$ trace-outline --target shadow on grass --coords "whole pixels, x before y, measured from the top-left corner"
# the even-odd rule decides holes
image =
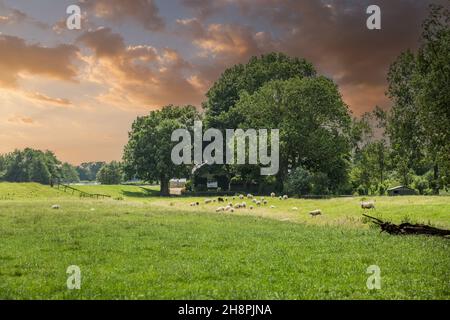
[[[160,196],[160,192],[157,190],[155,190],[143,187],[140,187],[141,191],[127,191],[123,190],[121,193],[125,196],[128,197],[139,198],[154,197],[158,197]]]

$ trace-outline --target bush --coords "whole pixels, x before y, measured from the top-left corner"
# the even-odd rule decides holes
[[[301,167],[298,167],[289,174],[284,187],[286,193],[300,195],[305,195],[310,193],[312,189],[312,185],[311,183],[312,177],[309,171]]]
[[[97,174],[97,181],[101,183],[102,184],[108,185],[119,184],[121,183],[123,179],[123,175],[122,171],[121,166],[118,162],[114,161],[109,164],[105,164],[100,170]]]

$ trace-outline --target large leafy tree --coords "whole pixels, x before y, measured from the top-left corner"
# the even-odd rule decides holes
[[[335,191],[346,180],[351,144],[351,117],[347,106],[343,101],[336,85],[330,80],[324,77],[315,77],[311,78],[292,78],[288,80],[277,80],[269,82],[252,94],[243,91],[235,107],[230,110],[230,114],[238,114],[243,120],[241,127],[246,128],[280,129],[280,169],[277,175],[277,181],[280,189],[283,185],[288,171],[299,166],[315,174],[322,173],[327,180],[329,191]]]
[[[415,172],[423,171],[429,162],[433,168],[434,176],[433,190],[437,194],[440,188],[449,184],[448,175],[450,168],[450,93],[448,89],[450,85],[450,11],[441,6],[431,5],[430,10],[430,15],[423,24],[422,44],[417,54],[409,52],[402,53],[391,66],[388,76],[389,87],[387,92],[394,103],[389,120],[388,131],[396,157],[395,162],[400,175],[404,177],[404,182],[408,183],[407,175],[411,170]]]
[[[260,57],[252,57],[246,65],[238,64],[226,70],[210,89],[206,94],[207,100],[204,104],[206,115],[205,119],[208,126],[220,129],[231,128],[237,128],[242,119],[231,116],[228,112],[237,102],[242,91],[252,94],[267,82],[274,80],[286,80],[295,77],[312,77],[317,74],[312,64],[303,59],[290,57],[282,53],[271,53]]]
[[[161,189],[161,195],[169,195],[169,180],[174,177],[180,177],[189,175],[188,166],[182,165],[175,165],[171,159],[171,152],[176,143],[171,141],[172,132],[177,129],[184,128],[191,131],[194,125],[194,121],[199,119],[199,115],[194,106],[177,107],[170,105],[164,107],[160,110],[150,112],[149,115],[137,118],[133,124],[132,129],[129,133],[129,141],[124,150],[123,165],[125,173],[129,177],[136,177],[148,181],[160,181]]]

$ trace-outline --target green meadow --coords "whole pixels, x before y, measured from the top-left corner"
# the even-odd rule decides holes
[[[320,200],[289,199],[283,200],[268,198],[270,204],[250,210],[248,206],[252,203],[247,199],[247,208],[230,213],[215,213],[218,203],[204,204],[204,198],[157,197],[157,187],[121,186],[74,186],[86,192],[106,194],[112,197],[102,200],[83,198],[46,186],[30,183],[0,183],[0,299],[450,299],[450,239],[424,236],[393,236],[382,233],[362,219],[361,197]],[[427,223],[444,228],[450,228],[450,196],[413,196],[409,197],[374,197],[376,208],[368,214],[395,222],[407,221]],[[66,270],[72,264],[81,268],[81,290],[68,290],[66,283],[68,276]],[[375,264],[381,269],[381,290],[369,290],[365,284],[370,275],[366,268]],[[321,208],[323,216],[310,217],[308,211]],[[199,201],[200,206],[192,207],[188,204]],[[58,203],[60,210],[50,208]]]

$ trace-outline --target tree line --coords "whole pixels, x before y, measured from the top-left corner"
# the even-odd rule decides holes
[[[207,92],[202,113],[192,106],[177,106],[169,105],[136,119],[129,133],[129,141],[124,150],[123,167],[125,175],[151,181],[160,181],[162,195],[168,195],[170,178],[191,177],[192,165],[174,165],[171,160],[171,151],[176,143],[171,141],[171,133],[176,129],[192,130],[194,121],[201,119],[205,128],[228,129],[280,129],[280,170],[275,177],[260,176],[258,165],[220,165],[222,170],[232,180],[258,184],[262,186],[272,185],[274,189],[295,194],[385,194],[388,187],[401,184],[417,189],[421,194],[428,193],[436,194],[450,186],[450,70],[450,43],[449,12],[441,6],[431,5],[429,17],[424,21],[420,48],[414,53],[409,51],[402,53],[392,64],[387,75],[388,85],[387,94],[392,102],[392,108],[386,112],[378,107],[359,118],[354,117],[348,107],[343,101],[337,85],[330,79],[318,74],[313,65],[304,59],[288,56],[282,53],[273,53],[253,58],[246,64],[238,64],[226,70]]]
[[[49,185],[60,183],[76,183],[82,181],[97,181],[103,184],[117,184],[123,182],[123,176],[121,164],[114,161],[110,163],[100,162],[95,162],[83,163],[78,166],[74,166],[68,163],[59,161],[52,151],[42,151],[29,148],[22,150],[16,150],[10,153],[0,155],[0,181],[15,182],[34,182]]]

